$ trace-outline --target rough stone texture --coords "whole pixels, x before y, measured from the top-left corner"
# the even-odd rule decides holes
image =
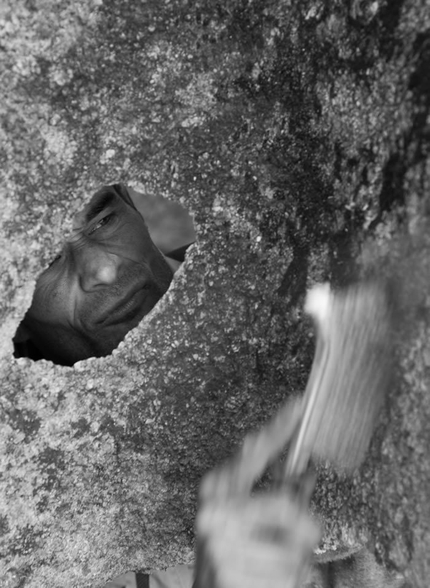
[[[312,357],[313,330],[300,311],[307,286],[325,278],[339,284],[385,258],[384,266],[404,276],[405,296],[413,301],[403,309],[394,385],[365,465],[351,480],[323,468],[313,507],[325,523],[324,548],[366,539],[384,563],[404,572],[412,585],[426,586],[429,575],[429,398],[430,352],[428,240],[418,221],[426,212],[430,176],[429,137],[430,2],[422,1],[226,0],[106,1],[3,0],[0,8],[1,120],[1,380],[0,577],[7,588],[97,587],[121,571],[165,566],[191,559],[196,489],[201,474],[232,452],[246,432],[265,420],[286,397],[303,389]],[[121,180],[147,192],[158,192],[185,204],[195,215],[198,239],[168,294],[111,357],[83,362],[70,369],[13,358],[11,339],[30,302],[35,278],[58,248],[76,212],[96,187]]]

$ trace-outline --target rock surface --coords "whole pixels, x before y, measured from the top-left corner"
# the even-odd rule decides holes
[[[313,329],[301,312],[307,287],[324,279],[340,284],[376,265],[402,276],[406,301],[398,338],[398,362],[391,394],[365,464],[351,480],[322,469],[313,507],[325,524],[324,548],[367,540],[383,563],[405,573],[412,586],[425,586],[430,569],[429,450],[430,399],[429,242],[421,221],[427,213],[430,177],[429,132],[430,4],[414,0],[326,2],[315,0],[141,1],[4,0],[0,9],[1,53],[1,281],[0,576],[7,588],[99,587],[118,572],[163,567],[192,559],[196,490],[201,474],[233,452],[246,432],[269,418],[284,399],[304,389],[313,353]],[[71,218],[98,186],[119,181],[178,200],[194,213],[198,238],[167,295],[109,358],[89,360],[68,368],[13,357],[12,337],[31,300],[35,280],[71,228]]]

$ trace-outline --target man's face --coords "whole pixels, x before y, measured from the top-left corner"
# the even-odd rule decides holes
[[[172,272],[159,250],[153,244],[142,216],[132,205],[126,190],[123,186],[116,185],[104,188],[95,194],[90,203],[75,219],[73,235],[65,244],[60,254],[41,275],[37,282],[32,304],[24,320],[25,325],[37,346],[46,358],[67,365],[92,356],[101,356],[109,354],[132,328],[151,310],[168,288],[172,278]]]

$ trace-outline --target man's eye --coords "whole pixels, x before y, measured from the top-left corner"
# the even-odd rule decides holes
[[[93,233],[102,227],[108,224],[112,219],[115,213],[111,213],[102,218],[90,229],[89,234]]]

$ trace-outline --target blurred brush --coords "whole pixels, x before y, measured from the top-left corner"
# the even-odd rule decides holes
[[[328,284],[314,287],[308,294],[304,310],[313,317],[316,326],[317,338],[315,357],[303,401],[303,416],[290,448],[286,464],[285,477],[294,477],[301,475],[306,470],[311,455],[317,456],[345,469],[352,469],[360,465],[370,442],[376,418],[383,402],[390,378],[392,349],[391,336],[391,308],[386,287],[382,283],[374,281],[360,284],[335,293],[331,291]]]

